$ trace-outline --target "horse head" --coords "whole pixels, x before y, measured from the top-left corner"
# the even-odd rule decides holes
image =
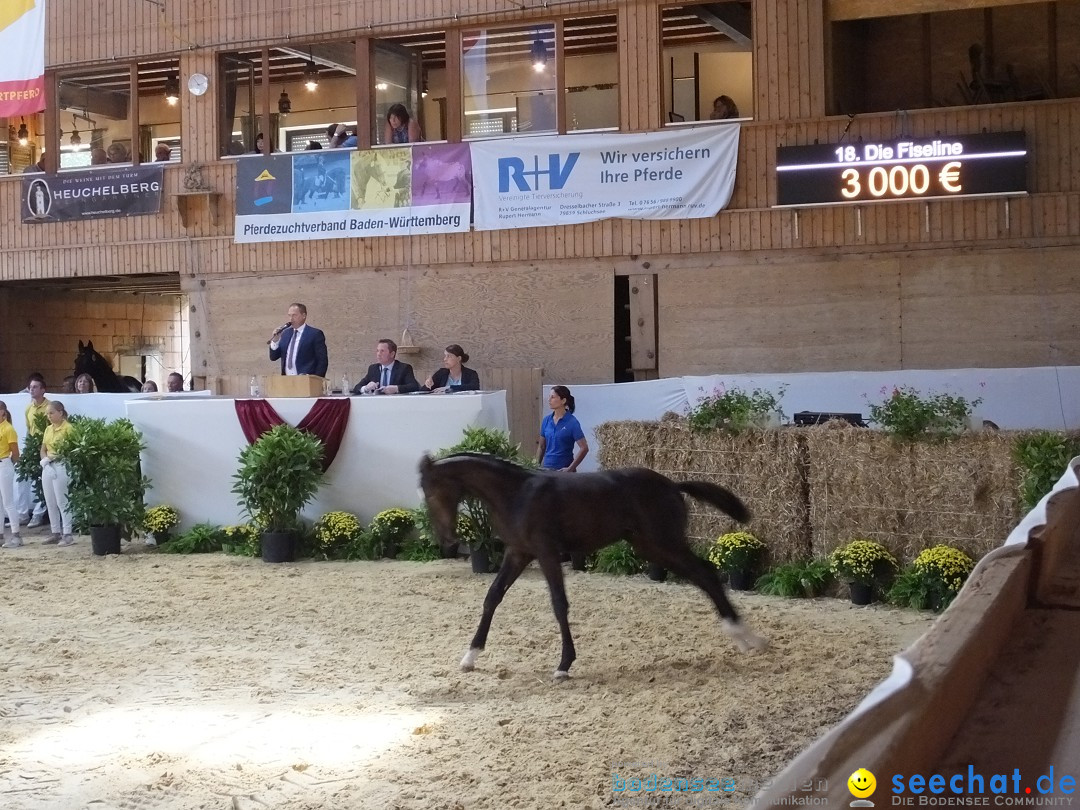
[[[78,343],[78,351],[74,363],[74,371],[76,376],[83,373],[89,373],[92,377],[95,369],[99,364],[104,362],[104,358],[94,349],[92,341],[88,341],[85,345],[81,340]]]
[[[419,463],[420,483],[436,539],[444,556],[455,556],[459,542],[457,531],[458,506],[462,498],[462,491],[453,478],[444,474],[440,474],[439,463],[433,460],[430,455],[425,454]]]

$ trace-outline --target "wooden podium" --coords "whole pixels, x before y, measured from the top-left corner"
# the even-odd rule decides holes
[[[267,375],[266,396],[274,398],[293,397],[313,398],[324,396],[324,378],[313,375],[297,375],[293,376],[277,375]]]

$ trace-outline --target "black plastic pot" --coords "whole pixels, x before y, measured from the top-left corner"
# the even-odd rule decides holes
[[[294,562],[296,552],[296,540],[295,533],[291,531],[281,532],[264,532],[261,537],[261,554],[263,561],[271,563]]]
[[[470,553],[470,561],[473,574],[484,574],[491,572],[491,561],[489,552],[485,549],[473,549]]]
[[[849,587],[851,602],[855,605],[867,605],[871,603],[873,594],[871,585],[854,582],[850,582]]]
[[[750,571],[733,571],[729,572],[728,577],[730,587],[734,590],[748,591],[753,589],[754,583],[754,576]]]
[[[661,582],[666,580],[668,572],[666,568],[656,563],[649,562],[647,568],[647,575],[650,580]]]
[[[90,526],[90,533],[93,555],[102,556],[121,553],[121,531],[119,526]]]
[[[570,555],[571,566],[572,570],[579,571],[585,571],[586,569],[587,554],[583,552],[572,552]]]

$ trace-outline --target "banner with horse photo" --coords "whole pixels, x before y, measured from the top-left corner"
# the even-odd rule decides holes
[[[475,182],[475,223],[477,230],[487,230],[577,224],[613,218],[648,219],[685,219],[713,217],[729,203],[734,187],[740,126],[730,123],[647,133],[603,133],[502,139],[471,143]]]
[[[0,61],[0,119],[34,114],[45,109],[44,77],[45,67],[45,0],[3,0],[0,4],[0,53],[4,53],[4,59]]]
[[[470,228],[472,175],[469,147],[464,144],[420,144],[415,146],[351,151],[320,151],[265,157],[244,157],[237,166],[235,243],[247,243],[462,232]]]
[[[97,169],[85,171],[67,171],[57,174],[34,173],[23,175],[21,209],[23,223],[36,224],[151,214],[161,212],[164,168],[159,164],[118,167],[114,169]]]

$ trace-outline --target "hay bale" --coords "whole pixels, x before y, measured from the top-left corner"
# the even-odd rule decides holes
[[[805,558],[811,552],[805,498],[804,464],[800,459],[804,452],[792,431],[750,430],[735,435],[726,432],[692,433],[684,418],[669,418],[658,422],[605,423],[595,431],[600,445],[598,460],[604,469],[628,466],[645,466],[676,480],[704,480],[723,486],[735,493],[747,504],[754,516],[747,528],[769,546],[770,562],[777,563]],[[740,525],[711,507],[688,499],[689,515],[688,535],[696,547],[708,546],[720,534],[738,529]]]
[[[802,429],[808,452],[809,521],[814,555],[823,555],[858,536],[882,542],[901,563],[910,563],[921,550],[941,543],[958,547],[976,559],[1001,544],[1021,515],[1018,491],[1020,475],[1011,458],[1014,434],[999,432],[968,433],[943,441],[900,442],[882,433],[831,422],[824,426]]]

